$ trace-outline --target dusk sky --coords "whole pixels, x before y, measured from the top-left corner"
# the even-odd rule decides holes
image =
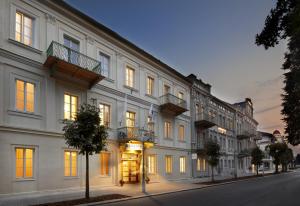
[[[255,118],[259,123],[259,130],[271,132],[278,128],[283,133],[283,125],[280,113],[281,108],[282,78],[283,71],[281,69],[284,53],[286,49],[286,43],[284,42],[277,46],[266,51],[263,47],[258,47],[254,44],[256,33],[260,32],[264,25],[264,21],[270,10],[275,4],[276,0],[204,0],[147,0],[102,0],[98,1],[76,0],[67,0],[70,4],[110,28],[138,46],[176,69],[185,75],[194,73],[204,81],[212,85],[212,93],[218,97],[231,103],[242,101],[246,97],[252,98],[255,110]]]

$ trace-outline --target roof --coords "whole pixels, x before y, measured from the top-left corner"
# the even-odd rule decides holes
[[[121,42],[137,52],[159,65],[165,68],[170,72],[174,74],[178,77],[184,81],[190,86],[191,84],[186,78],[185,76],[170,66],[163,62],[144,50],[137,46],[133,43],[123,37],[116,32],[105,26],[96,20],[85,14],[64,1],[65,0],[57,0],[53,1],[49,0],[48,1],[40,0],[38,1],[44,4],[55,4],[60,7],[65,9],[70,12],[76,15],[87,22],[96,27],[108,35]]]

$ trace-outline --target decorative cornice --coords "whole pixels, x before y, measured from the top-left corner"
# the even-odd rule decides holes
[[[56,24],[56,17],[53,16],[53,15],[46,13],[45,15],[46,21],[54,25]]]

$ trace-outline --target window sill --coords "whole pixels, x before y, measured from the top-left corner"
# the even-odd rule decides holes
[[[138,92],[138,90],[132,87],[125,85],[124,84],[124,88],[128,89],[135,92]]]
[[[64,176],[64,180],[69,180],[80,179],[80,177],[78,176]]]
[[[9,37],[8,42],[9,42],[13,44],[24,48],[31,51],[37,53],[37,54],[41,54],[44,52],[31,46],[29,46],[25,44],[10,38]]]
[[[156,100],[158,99],[154,96],[149,94],[145,94],[145,96],[149,97],[155,100]]]
[[[97,177],[102,179],[103,178],[111,178],[111,175],[100,175]]]
[[[18,182],[25,182],[30,181],[34,181],[37,179],[31,178],[19,178],[21,179],[16,179],[13,181]]]
[[[113,83],[116,81],[108,77],[105,77],[104,80],[109,81],[107,82]]]
[[[13,115],[27,117],[29,118],[42,119],[42,116],[38,114],[34,113],[24,112],[16,110],[8,110],[8,114]]]
[[[182,143],[186,143],[186,141],[184,140],[178,140],[178,142]]]
[[[173,141],[173,138],[164,137],[164,141],[165,140]]]

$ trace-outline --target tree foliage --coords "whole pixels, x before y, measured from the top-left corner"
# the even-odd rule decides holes
[[[270,156],[272,156],[274,160],[273,161],[274,165],[275,163],[275,172],[278,173],[278,165],[281,164],[283,165],[283,167],[285,166],[293,160],[293,154],[291,149],[289,148],[288,148],[287,144],[283,143],[275,143],[268,146],[267,149],[269,152]]]
[[[281,39],[288,39],[288,51],[285,55],[285,61],[282,67],[285,71],[284,78],[284,94],[282,95],[283,103],[282,102],[283,110],[282,108],[283,119],[285,123],[285,131],[288,140],[292,145],[296,145],[300,143],[300,67],[300,0],[278,0],[275,8],[271,10],[265,21],[265,26],[261,32],[262,33],[256,35],[256,45],[263,45],[267,49],[275,46],[279,43]]]
[[[80,108],[76,116],[74,121],[69,120],[65,120],[62,122],[66,125],[63,127],[64,135],[65,139],[68,146],[79,150],[79,153],[86,156],[86,198],[89,198],[89,160],[88,156],[97,153],[101,152],[105,147],[106,141],[108,135],[104,126],[100,125],[99,109],[95,106],[84,104]]]
[[[258,176],[258,169],[261,164],[262,164],[262,160],[264,156],[264,154],[262,150],[258,147],[254,147],[256,148],[252,149],[251,154],[251,164],[257,165],[256,166],[256,170]]]
[[[214,181],[214,167],[218,165],[220,155],[220,147],[218,143],[212,140],[209,140],[205,142],[204,149],[204,153],[206,157],[208,164],[211,166],[212,170],[212,181]]]

